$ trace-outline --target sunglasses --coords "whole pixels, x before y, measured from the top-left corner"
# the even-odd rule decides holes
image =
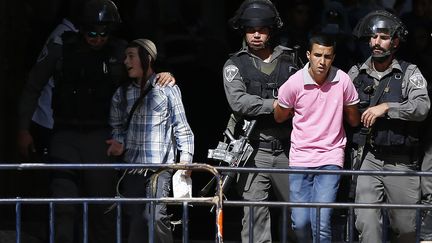
[[[110,34],[109,33],[105,31],[101,32],[93,31],[88,31],[87,34],[88,37],[91,38],[95,38],[99,36],[100,37],[106,37]]]

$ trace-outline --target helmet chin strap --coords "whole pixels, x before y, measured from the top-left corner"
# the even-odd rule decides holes
[[[383,63],[384,62],[389,58],[392,53],[389,49],[388,51],[385,52],[380,54],[372,54],[372,60],[375,61],[379,63]]]

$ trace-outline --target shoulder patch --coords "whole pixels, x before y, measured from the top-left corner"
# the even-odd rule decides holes
[[[410,82],[417,88],[422,89],[426,87],[426,83],[423,77],[420,73],[416,73],[412,75],[409,79]]]
[[[225,79],[229,82],[231,82],[237,74],[239,70],[235,65],[229,65],[224,68],[224,75]]]

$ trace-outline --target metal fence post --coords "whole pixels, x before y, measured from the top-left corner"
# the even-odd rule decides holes
[[[54,204],[55,203],[51,202],[49,204],[49,242],[51,243],[55,243],[55,211]]]
[[[189,227],[188,218],[189,220],[188,204],[187,202],[183,202],[183,217],[182,221],[183,225],[183,243],[188,243],[189,241]]]
[[[21,202],[17,201],[19,202],[16,202],[15,210],[16,212],[16,243],[20,243],[21,241]],[[20,199],[20,197],[15,198],[18,199]]]
[[[122,234],[122,229],[121,225],[122,221],[121,222],[122,212],[122,206],[120,202],[116,202],[117,205],[116,210],[117,208],[116,223],[116,241],[117,243],[121,243],[123,241],[121,240]],[[119,196],[116,196],[116,198],[119,198]]]
[[[88,243],[88,204],[89,203],[85,202],[83,204],[83,243]]]

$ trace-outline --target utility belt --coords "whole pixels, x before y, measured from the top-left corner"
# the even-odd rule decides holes
[[[417,161],[419,157],[419,148],[415,146],[405,146],[401,145],[395,146],[383,146],[371,145],[367,145],[367,150],[376,155],[395,156],[409,156],[411,162],[412,161]]]
[[[251,145],[255,148],[267,149],[273,151],[281,151],[287,148],[290,144],[288,139],[284,140],[275,139],[270,141],[253,140],[251,141]]]

